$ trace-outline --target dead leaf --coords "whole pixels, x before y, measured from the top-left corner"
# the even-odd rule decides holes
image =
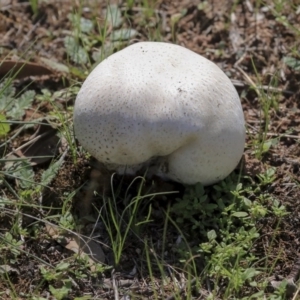
[[[25,147],[17,152],[18,155],[22,157],[30,157],[29,161],[30,161],[31,165],[36,165],[44,163],[54,158],[61,144],[59,137],[56,135],[57,131],[45,120],[42,125],[38,125],[36,132],[32,135],[27,143],[31,140],[35,139],[34,142]]]
[[[285,289],[286,297],[288,298],[292,297],[295,292],[296,292],[298,287],[297,286],[294,282],[292,278],[277,278],[283,280],[271,280],[270,282],[273,288],[275,289],[279,289],[282,285],[282,284],[286,283],[286,291]]]
[[[50,75],[54,74],[53,71],[44,66],[39,64],[26,61],[5,60],[0,63],[0,78],[2,78],[9,75],[10,76],[16,79],[20,79],[25,78],[31,76],[35,76]]]
[[[231,15],[231,24],[229,34],[229,38],[232,44],[234,51],[237,51],[240,47],[241,43],[242,45],[243,40],[241,36],[239,28],[236,23],[236,16],[233,12]]]
[[[41,61],[51,69],[57,71],[61,73],[69,73],[69,67],[61,63],[55,61],[51,59],[45,58],[40,58]]]
[[[53,238],[59,243],[66,248],[76,253],[82,257],[88,257],[89,264],[92,271],[96,270],[95,269],[95,263],[105,264],[105,255],[99,243],[97,243],[90,238],[80,236],[74,233],[68,232],[64,234],[61,231],[58,226],[46,224],[46,229],[49,235]]]
[[[0,265],[0,274],[2,275],[7,273],[11,274],[9,273],[16,273],[18,276],[20,273],[17,269],[12,267],[8,265]]]
[[[100,244],[89,238],[79,239],[80,243],[80,246],[82,250],[85,253],[94,261],[100,263],[104,263],[105,261],[105,255],[100,245]]]
[[[6,5],[8,8],[11,4],[11,0],[1,0],[0,3],[0,8],[4,10],[6,10]]]

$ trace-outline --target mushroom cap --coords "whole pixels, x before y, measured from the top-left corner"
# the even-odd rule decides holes
[[[74,109],[74,126],[75,134],[83,147],[93,156],[108,167],[122,173],[133,173],[144,166],[150,166],[156,175],[182,183],[189,184],[200,182],[204,185],[212,184],[226,177],[237,165],[243,153],[245,141],[244,117],[239,97],[231,81],[217,65],[205,58],[181,46],[159,42],[140,42],[127,47],[103,60],[90,74],[83,84],[76,98]]]

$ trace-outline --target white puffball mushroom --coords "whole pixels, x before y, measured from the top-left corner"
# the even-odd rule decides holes
[[[164,178],[187,184],[201,183],[207,185],[220,181],[231,173],[237,165],[243,154],[245,139],[244,117],[239,97],[231,81],[217,65],[205,58],[181,46],[159,42],[140,42],[127,47],[103,60],[90,74],[83,84],[76,98],[74,110],[74,130],[78,140],[88,152],[107,167],[120,173],[132,173],[146,166],[152,169],[152,173]]]

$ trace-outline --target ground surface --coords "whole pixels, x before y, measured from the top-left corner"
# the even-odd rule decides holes
[[[241,171],[242,176],[250,176],[253,185],[261,190],[248,199],[255,201],[264,193],[285,207],[289,214],[280,218],[273,215],[259,218],[255,225],[260,234],[250,250],[263,260],[256,264],[270,270],[263,274],[288,276],[299,256],[300,236],[300,87],[300,4],[296,1],[148,1],[135,2],[128,11],[125,1],[119,5],[121,16],[110,23],[105,22],[106,1],[59,1],[51,0],[39,1],[35,12],[33,1],[0,0],[0,77],[9,76],[14,78],[15,100],[21,102],[18,96],[28,89],[35,92],[34,100],[24,107],[24,112],[17,118],[13,114],[7,119],[28,122],[38,120],[52,126],[23,128],[16,136],[9,140],[20,128],[20,124],[12,124],[9,133],[1,139],[0,158],[2,155],[1,199],[12,201],[0,215],[0,234],[4,237],[8,231],[12,234],[11,244],[21,241],[22,245],[16,258],[11,252],[11,248],[2,243],[0,263],[6,280],[0,282],[1,298],[6,299],[26,299],[31,293],[48,299],[50,282],[57,289],[61,288],[60,278],[45,279],[40,272],[40,264],[56,266],[59,261],[70,262],[69,269],[83,274],[73,276],[73,287],[68,298],[88,296],[97,299],[115,299],[117,291],[113,288],[103,286],[103,278],[112,279],[111,270],[99,272],[102,276],[91,276],[67,259],[73,255],[62,242],[58,242],[39,219],[46,219],[67,228],[69,220],[55,219],[55,208],[69,209],[76,217],[82,208],[82,200],[89,196],[86,188],[73,195],[90,177],[91,167],[89,161],[79,148],[69,147],[66,135],[58,143],[57,132],[65,132],[72,124],[71,112],[78,87],[95,63],[107,54],[135,41],[157,40],[177,43],[207,57],[219,65],[231,79],[240,94],[247,126],[247,143]],[[141,251],[138,237],[126,241],[122,255],[122,263],[117,269],[123,281],[119,292],[122,296],[129,290],[136,293],[132,299],[166,298],[173,293],[173,284],[165,284],[162,292],[162,278],[156,276],[156,282],[150,280],[145,270],[146,262],[137,261],[136,257]],[[51,157],[32,160],[35,182],[40,182],[44,171],[49,168],[52,154],[56,158],[61,157],[63,162],[54,178],[46,182],[49,187],[37,191],[31,186],[22,187],[22,182],[6,176],[7,161],[11,157]],[[153,245],[161,239],[163,223],[159,207],[166,208],[165,200],[155,200],[156,223],[149,227],[147,234],[152,236]],[[167,248],[172,246],[178,236],[173,229],[166,234]],[[254,293],[259,289],[248,286],[240,290],[237,299]],[[16,75],[9,72],[20,59],[26,61],[21,72]],[[97,228],[103,243],[112,246],[104,228]],[[204,300],[210,289],[203,284],[203,292],[194,297]],[[94,22],[78,26],[78,15]],[[113,43],[113,33],[121,29],[122,38]],[[28,205],[21,208],[14,203],[21,197]],[[110,251],[104,247],[107,263],[111,266]],[[258,179],[257,175],[266,174],[266,170],[274,170],[274,174],[265,175],[264,179]],[[34,134],[43,134],[43,140],[33,142]],[[16,208],[25,214],[20,221],[16,216]],[[18,148],[30,140],[32,147]],[[134,266],[138,269],[134,275],[129,274]],[[223,298],[221,288],[215,297]],[[23,232],[14,227],[31,229]],[[1,102],[10,95],[2,94]],[[83,231],[88,235],[89,227],[84,227]],[[38,208],[41,201],[46,210]],[[0,105],[0,113],[6,110]],[[104,191],[97,184],[98,191]],[[154,268],[154,275],[160,272]],[[172,196],[167,197],[172,204]]]

